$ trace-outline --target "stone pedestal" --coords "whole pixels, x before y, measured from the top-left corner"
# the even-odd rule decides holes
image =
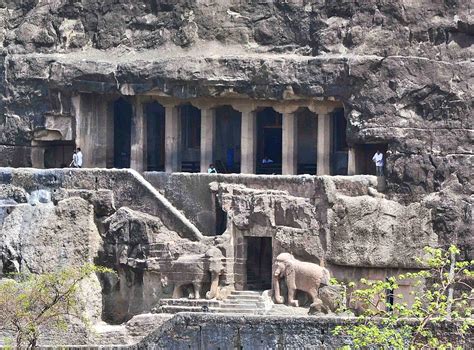
[[[136,97],[134,101],[133,108],[133,112],[131,132],[131,168],[139,172],[142,172],[146,170],[147,158],[147,140],[146,119],[144,113],[144,107],[142,102],[140,98]]]
[[[241,173],[251,174],[255,174],[256,170],[256,149],[257,151],[256,142],[256,134],[257,130],[256,123],[256,114],[254,111],[242,109],[241,111],[242,115],[241,126]]]
[[[285,113],[282,117],[283,121],[282,130],[282,175],[297,175],[297,148],[298,144],[297,137],[297,116],[293,113]]]
[[[201,127],[200,158],[200,172],[207,173],[208,166],[212,163],[214,163],[214,156],[215,134],[215,109],[201,109]]]
[[[330,175],[331,143],[331,116],[328,114],[318,114],[318,126],[317,149],[317,175]]]
[[[181,119],[179,113],[178,107],[171,105],[165,105],[165,172],[176,172],[181,170],[181,159],[180,155],[181,137]]]

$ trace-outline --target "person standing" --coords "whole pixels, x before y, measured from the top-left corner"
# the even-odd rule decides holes
[[[372,159],[375,164],[376,168],[376,175],[379,176],[384,176],[383,171],[384,162],[383,155],[379,150],[377,150]]]
[[[69,167],[75,167],[73,168],[77,167],[77,152],[78,151],[74,150],[71,163],[70,162]]]
[[[77,158],[76,167],[81,168],[82,168],[83,164],[83,155],[81,151],[81,148],[78,147],[76,152]]]
[[[72,159],[72,160],[69,166],[72,167],[77,168],[81,168],[83,163],[83,155],[80,148],[77,148],[74,152]]]

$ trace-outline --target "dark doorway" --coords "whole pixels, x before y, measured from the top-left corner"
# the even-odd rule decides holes
[[[189,104],[180,106],[180,110],[182,133],[182,172],[200,172],[200,149],[201,127],[201,111],[197,108]]]
[[[246,284],[248,290],[259,290],[259,291],[271,289],[272,275],[272,237],[246,237],[247,256],[246,265],[246,270],[247,280]]]
[[[333,133],[332,154],[332,158],[331,165],[332,169],[331,173],[334,175],[347,175],[348,169],[348,146],[346,140],[346,135],[347,121],[344,115],[344,109],[337,109],[333,114],[333,125],[332,129]]]
[[[226,231],[227,227],[227,213],[223,210],[218,198],[215,195],[215,216],[216,220],[215,235],[221,235]]]
[[[44,155],[44,168],[62,168],[67,167],[70,165],[75,147],[74,143],[70,142],[58,141],[53,141],[51,142],[45,142]]]
[[[257,113],[257,174],[281,174],[282,170],[282,115],[271,108],[266,108]],[[271,160],[271,162],[264,163],[263,161],[265,157]]]
[[[219,173],[240,173],[240,163],[241,151],[240,147],[241,143],[241,113],[228,106],[224,106],[216,108],[216,125],[215,162]]]
[[[354,146],[355,150],[355,166],[356,174],[369,175],[376,175],[376,170],[375,165],[372,159],[378,149],[383,155],[384,163],[384,172],[385,174],[386,153],[388,149],[387,144],[359,144]]]
[[[164,171],[165,155],[165,110],[163,106],[157,102],[153,102],[146,105],[145,111],[147,119],[147,171]]]
[[[131,141],[131,124],[133,112],[132,105],[124,99],[122,97],[114,103],[114,168],[130,168]]]
[[[297,162],[298,164],[298,174],[305,174],[316,175],[317,145],[317,116],[308,109],[304,108],[299,110],[296,115],[297,116],[298,138],[297,136],[298,144]]]

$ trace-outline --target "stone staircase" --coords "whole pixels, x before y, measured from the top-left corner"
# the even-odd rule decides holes
[[[152,312],[165,313],[192,312],[228,313],[233,314],[264,314],[266,310],[265,303],[261,295],[261,292],[253,291],[232,291],[230,295],[225,299],[221,301],[217,300],[195,299],[161,299],[159,307]]]
[[[253,291],[232,291],[230,295],[226,299],[222,301],[220,308],[217,312],[222,313],[255,314],[263,314],[265,311],[265,304],[261,295],[261,292]]]

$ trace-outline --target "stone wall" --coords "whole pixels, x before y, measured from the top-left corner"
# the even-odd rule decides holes
[[[247,101],[306,99],[315,100],[336,100],[343,103],[347,122],[347,139],[350,145],[380,143],[388,146],[386,171],[388,190],[395,200],[405,203],[424,202],[433,212],[434,231],[446,242],[455,242],[462,248],[464,257],[472,259],[472,175],[472,71],[473,21],[468,1],[328,1],[177,1],[161,3],[146,1],[125,1],[113,3],[94,0],[82,3],[47,0],[43,1],[5,1],[0,7],[0,166],[31,166],[35,134],[46,127],[48,114],[66,118],[74,115],[76,96],[90,92],[92,103],[101,94],[120,95],[155,94],[180,99],[235,97]],[[86,126],[100,128],[97,110],[89,113],[93,118],[76,136],[76,142],[86,143],[87,157],[103,157],[105,138],[85,137]],[[205,210],[195,208],[202,213],[202,229],[210,231],[213,225]]]
[[[220,182],[240,184],[257,189],[271,189],[285,191],[293,195],[306,198],[313,198],[317,189],[321,185],[315,176],[281,176],[234,174],[201,174],[179,173],[149,172],[145,172],[144,178],[154,186],[175,206],[180,210],[199,228],[204,232],[215,233],[215,207],[216,203],[215,194],[211,190],[209,185],[213,182]]]
[[[342,345],[351,345],[351,340],[345,337],[332,335],[334,328],[338,325],[349,324],[356,321],[356,319],[320,317],[238,316],[203,314],[178,314],[157,330],[138,343],[133,349],[165,349],[169,348],[186,349],[276,349],[339,349]],[[441,337],[447,337],[452,343],[467,349],[474,346],[474,338],[471,333],[464,341],[456,334],[452,332],[452,324],[440,324],[433,330]]]

